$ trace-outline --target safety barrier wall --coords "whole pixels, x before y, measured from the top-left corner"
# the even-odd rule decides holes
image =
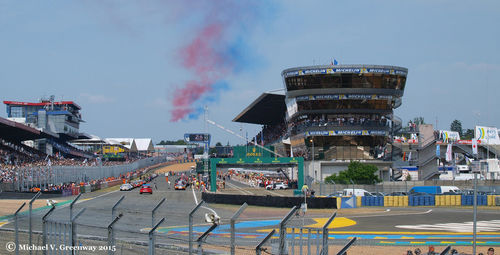
[[[140,169],[156,165],[167,162],[166,157],[152,157],[150,158],[144,158],[128,164],[109,166],[55,166],[25,167],[15,169],[19,177],[19,181],[5,185],[0,186],[3,191],[26,191],[33,187],[38,187],[43,190],[51,184],[59,185],[59,184],[75,182],[77,183],[109,178],[111,177],[118,178],[120,175]],[[180,162],[178,161],[172,161],[168,163]],[[188,160],[184,160],[187,162],[192,162]],[[96,186],[91,189],[95,190]]]
[[[364,206],[377,206],[394,207],[417,206],[472,206],[474,195],[421,195],[419,196],[395,196],[357,197],[357,207]],[[477,206],[500,206],[500,195],[477,195]]]
[[[275,207],[291,207],[296,206],[300,207],[304,201],[304,197],[289,197],[267,196],[242,195],[226,194],[218,194],[214,193],[204,192],[202,195],[202,200],[208,203],[233,204],[242,204],[246,202],[249,205],[253,205]],[[341,199],[334,198],[330,198],[310,197],[306,199],[307,203],[307,208],[337,208],[337,201]]]

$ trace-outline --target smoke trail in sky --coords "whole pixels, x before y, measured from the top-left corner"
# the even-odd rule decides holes
[[[200,1],[202,6],[198,8],[205,17],[202,21],[194,30],[194,36],[178,51],[182,66],[195,77],[173,91],[172,98],[171,121],[178,121],[184,119],[197,119],[203,112],[203,104],[214,103],[219,100],[219,94],[223,91],[230,89],[229,85],[224,79],[230,75],[242,71],[247,65],[251,65],[249,59],[251,55],[251,49],[245,42],[245,36],[251,24],[264,17],[263,8],[269,6],[258,5],[253,1]]]

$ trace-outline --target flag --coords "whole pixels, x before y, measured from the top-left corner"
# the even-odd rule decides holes
[[[476,139],[472,139],[472,153],[475,155],[479,154],[478,153],[477,145],[477,141]]]
[[[263,129],[261,132],[261,145],[264,146],[264,140],[263,135],[264,137]]]
[[[336,59],[334,59],[333,65],[338,65],[338,63]]]
[[[452,145],[450,144],[447,145],[446,157],[446,161],[448,162],[452,161]]]

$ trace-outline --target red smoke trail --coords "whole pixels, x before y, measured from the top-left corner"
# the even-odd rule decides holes
[[[259,25],[265,17],[259,14],[264,14],[268,10],[272,10],[272,4],[266,4],[265,8],[257,2],[249,0],[241,0],[237,1],[231,0],[197,0],[195,9],[184,4],[190,1],[182,1],[180,9],[185,11],[184,16],[188,17],[194,13],[202,16],[202,24],[194,34],[193,38],[179,52],[178,56],[183,67],[191,72],[194,77],[172,93],[171,121],[178,121],[182,119],[196,119],[202,111],[203,104],[218,101],[218,93],[229,88],[228,83],[223,79],[241,69],[242,66],[248,66],[248,53],[244,40],[249,29]]]
[[[194,110],[193,103],[199,99],[202,95],[211,90],[210,85],[206,84],[201,84],[196,81],[190,81],[186,83],[184,88],[177,88],[174,92],[174,96],[173,101],[174,109],[171,113],[171,121],[179,121]]]
[[[194,103],[212,89],[212,85],[219,78],[229,70],[225,64],[223,58],[218,50],[222,43],[222,39],[224,28],[223,24],[209,24],[199,31],[191,43],[180,51],[180,56],[183,66],[188,69],[193,71],[198,80],[192,80],[186,83],[182,88],[178,88],[174,91],[172,103],[174,108],[171,111],[171,121],[179,121],[194,110]]]

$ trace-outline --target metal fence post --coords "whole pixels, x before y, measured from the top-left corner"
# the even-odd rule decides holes
[[[163,198],[154,208],[152,211],[152,220],[151,227],[154,227],[155,219],[155,213],[156,211],[162,204],[163,203],[165,202],[166,198]]]
[[[75,246],[76,236],[76,224],[75,222],[78,217],[81,216],[86,209],[87,208],[82,208],[71,220],[71,226],[70,224],[71,229],[70,242],[73,247]],[[72,250],[72,254],[75,254],[75,250]]]
[[[345,255],[347,250],[348,250],[353,243],[357,240],[357,237],[355,237],[349,241],[337,254],[338,255]]]
[[[293,216],[298,209],[295,205],[284,218],[280,221],[279,226],[279,255],[284,254],[285,243],[286,235],[286,224],[291,217]]]
[[[124,214],[120,214],[108,225],[107,230],[108,228],[108,254],[113,255],[115,252],[112,247],[115,245],[115,239],[114,235],[113,226],[123,215]]]
[[[115,219],[115,210],[118,205],[124,200],[125,196],[123,194],[122,196],[115,204],[112,208],[112,220]]]
[[[245,202],[231,218],[230,221],[231,232],[230,245],[230,254],[233,255],[235,254],[235,222],[236,220],[240,215],[247,207],[248,206],[246,202]]]
[[[82,195],[81,193],[70,203],[69,210],[69,216],[70,222],[73,217],[73,207],[76,202],[81,196]]]
[[[442,255],[447,255],[451,248],[451,246],[449,245],[439,254]]]
[[[256,246],[256,255],[261,255],[262,247],[275,233],[276,231],[274,229]]]
[[[336,211],[327,221],[324,225],[322,230],[323,232],[323,250],[322,254],[327,255],[328,255],[328,236],[329,234],[328,227],[332,221],[333,221],[336,216]]]
[[[32,205],[35,200],[41,195],[41,191],[38,191],[30,201],[29,204],[29,244],[30,248],[32,244],[32,209]],[[32,250],[30,249],[29,253],[32,254]]]
[[[26,205],[26,202],[24,202],[16,211],[14,215],[15,225],[15,240],[16,248],[15,246],[16,255],[20,254],[19,253],[19,248],[18,231],[18,214],[21,209]]]
[[[198,254],[201,255],[203,254],[202,245],[203,241],[207,238],[209,233],[215,229],[218,225],[217,223],[213,223],[213,225],[206,231],[197,239],[198,247]]]
[[[192,245],[193,239],[192,241],[193,227],[193,214],[201,207],[204,202],[202,199],[194,208],[193,208],[189,214],[189,250],[189,254],[191,255],[192,253]]]
[[[46,222],[47,224],[47,219],[51,213],[55,210],[55,206],[53,205],[49,211],[42,217],[42,228],[43,234],[42,238],[43,246],[46,246],[47,244],[47,229]],[[43,254],[45,255],[47,254],[47,250],[43,250]]]
[[[149,239],[149,243],[148,254],[150,255],[154,255],[155,253],[155,248],[154,231],[164,222],[165,218],[163,218],[149,231],[148,235]]]

